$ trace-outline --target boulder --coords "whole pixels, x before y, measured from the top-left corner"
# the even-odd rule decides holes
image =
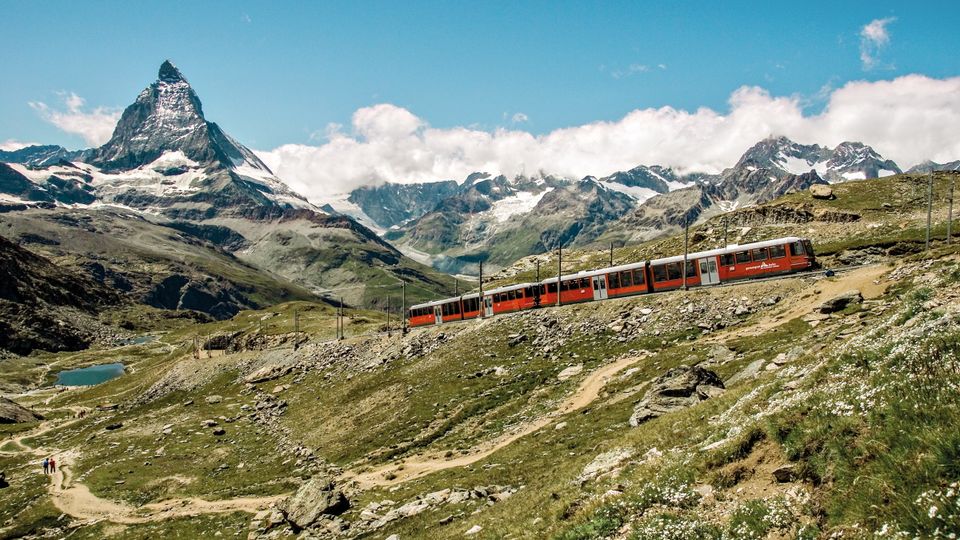
[[[0,471],[0,488],[4,488],[9,487],[9,484],[5,476],[5,472]]]
[[[561,371],[557,376],[558,380],[563,381],[581,373],[584,367],[583,364],[578,364],[573,366],[568,367]]]
[[[308,527],[316,522],[324,515],[340,515],[349,508],[349,502],[343,494],[335,485],[331,478],[324,476],[315,476],[303,485],[292,495],[280,503],[279,509],[289,523],[299,529]]]
[[[785,464],[772,471],[772,474],[778,483],[785,483],[797,480],[798,476],[795,465],[791,464]]]
[[[819,184],[811,185],[809,189],[811,195],[814,199],[831,200],[836,198],[831,187],[827,185]]]
[[[828,314],[840,311],[853,304],[859,304],[863,302],[863,296],[859,290],[851,290],[824,302],[818,307],[817,311],[822,314]]]
[[[725,388],[723,382],[715,372],[696,366],[681,365],[668,371],[663,375],[654,380],[650,389],[636,406],[630,420],[630,424],[635,427],[644,422],[662,415],[692,406],[700,402],[722,394]]]
[[[31,422],[41,420],[41,416],[9,399],[0,397],[0,424],[7,424]]]
[[[218,395],[210,395],[205,398],[206,403],[209,404],[217,404],[221,402],[222,400],[222,396]]]
[[[731,377],[726,383],[727,385],[731,385],[746,379],[751,378],[758,374],[763,366],[765,360],[759,359],[752,362]]]
[[[290,364],[283,365],[279,364],[273,364],[261,368],[246,377],[245,378],[245,382],[253,384],[269,381],[283,376],[289,373],[293,369],[294,365]]]

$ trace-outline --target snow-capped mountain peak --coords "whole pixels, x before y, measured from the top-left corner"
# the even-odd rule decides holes
[[[251,151],[227,135],[217,125],[205,119],[199,98],[184,76],[170,61],[166,59],[159,68],[157,80],[141,92],[134,103],[124,111],[110,140],[95,151],[91,162],[104,170],[113,171],[130,170],[154,161],[164,153],[180,151],[189,159],[207,168],[231,168],[246,167],[272,175],[268,167]]]

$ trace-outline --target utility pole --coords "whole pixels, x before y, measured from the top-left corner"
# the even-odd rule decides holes
[[[688,290],[687,278],[688,258],[688,250],[689,228],[689,217],[685,221],[684,249],[683,266],[683,286],[684,290]]]
[[[933,177],[933,172],[931,172],[929,177],[928,186],[927,222],[925,244],[925,250],[929,252],[930,246],[932,215],[932,209]]]
[[[455,277],[454,279],[455,283],[455,295],[453,296],[459,296],[458,281]]]
[[[729,245],[728,242],[728,219],[725,215],[723,218],[723,225],[724,245],[721,247],[725,248]]]
[[[339,339],[344,339],[345,337],[344,317],[343,312],[343,301],[342,296],[339,299],[339,308],[338,312],[339,330]]]
[[[479,290],[480,312],[480,317],[485,318],[486,314],[486,310],[485,299],[483,293],[483,263],[481,260],[479,263]]]
[[[540,260],[538,259],[535,261],[536,265],[536,281],[538,284],[541,280],[540,279]]]
[[[614,243],[610,241],[609,258],[609,266],[612,267],[614,266]]]
[[[401,304],[402,326],[402,334],[407,334],[407,320],[405,294],[405,281],[401,281]]]
[[[562,241],[558,241],[558,254],[557,277],[557,300],[556,304],[558,307],[562,305],[561,296],[561,290],[562,268]]]
[[[953,208],[954,194],[955,174],[950,174],[950,183],[948,205],[948,215],[946,239],[947,246],[951,243],[952,229],[952,220]]]
[[[298,350],[299,344],[299,323],[298,310],[295,309],[294,314],[295,337],[294,350]]]

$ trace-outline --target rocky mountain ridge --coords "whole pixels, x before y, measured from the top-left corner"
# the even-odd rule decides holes
[[[18,219],[13,214],[32,209],[51,210],[67,208],[87,216],[104,229],[112,229],[114,220],[146,220],[152,224],[190,233],[181,240],[195,242],[194,234],[212,242],[206,248],[220,251],[208,258],[231,257],[270,275],[261,281],[268,284],[278,277],[309,288],[317,294],[331,294],[332,289],[347,287],[341,294],[348,302],[373,306],[385,300],[383,287],[390,285],[398,297],[401,277],[420,287],[410,290],[411,299],[418,299],[428,291],[452,289],[452,280],[407,258],[367,228],[347,216],[329,214],[288,188],[255,154],[205,118],[199,96],[178,69],[166,60],[160,67],[157,80],[144,89],[122,115],[109,142],[98,148],[70,155],[51,147],[23,149],[10,155],[23,163],[0,163],[0,212],[8,212],[10,221]],[[193,275],[185,280],[176,278],[178,296],[158,303],[176,310],[186,305],[216,306],[219,302],[182,303],[178,295],[194,280]],[[260,304],[242,300],[231,292],[224,308],[210,313],[220,318]],[[104,207],[119,207],[133,212],[111,214],[98,211]],[[69,237],[69,226],[55,232],[58,237]],[[207,293],[219,298],[217,290],[201,287]],[[162,247],[180,251],[171,243],[161,243]],[[122,274],[126,268],[112,268]]]

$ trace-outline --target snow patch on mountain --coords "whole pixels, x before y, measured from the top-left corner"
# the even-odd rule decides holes
[[[525,191],[518,192],[511,196],[499,200],[493,203],[492,207],[484,213],[487,213],[500,223],[505,222],[515,215],[527,213],[534,209],[543,197],[555,188],[550,187],[541,192],[537,193]],[[499,191],[498,186],[493,189]]]
[[[658,192],[650,188],[635,186],[628,186],[618,182],[602,182],[601,185],[609,189],[628,195],[639,203],[641,203],[659,194]]]

